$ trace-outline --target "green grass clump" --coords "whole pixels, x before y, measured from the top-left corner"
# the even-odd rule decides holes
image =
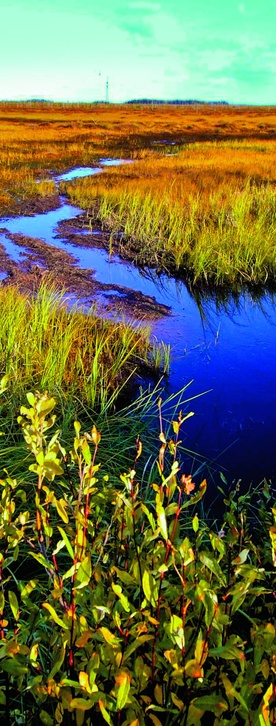
[[[157,371],[162,362],[162,349],[168,362],[165,347],[151,346],[149,328],[132,326],[125,322],[116,323],[98,316],[94,307],[86,314],[76,307],[69,311],[62,293],[43,285],[37,295],[29,299],[12,286],[0,288],[0,368],[3,375],[7,373],[15,404],[22,395],[23,391],[33,388],[61,392],[64,400],[76,398],[91,409],[104,409],[112,406],[124,386],[136,370]]]

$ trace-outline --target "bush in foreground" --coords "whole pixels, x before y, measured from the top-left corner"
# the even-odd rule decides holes
[[[14,480],[7,474],[1,482],[0,529],[1,544],[0,567],[0,707],[5,724],[86,725],[143,726],[212,724],[257,726],[275,723],[276,713],[275,695],[276,651],[275,628],[272,621],[274,600],[276,547],[275,509],[270,513],[271,488],[265,483],[256,494],[257,515],[252,526],[252,503],[249,495],[240,496],[236,488],[224,501],[225,510],[219,522],[208,523],[196,512],[207,488],[204,480],[196,490],[191,476],[183,472],[178,456],[180,431],[186,418],[181,411],[172,424],[172,437],[167,439],[163,430],[161,404],[159,399],[160,447],[151,496],[145,500],[138,476],[142,445],[138,438],[128,473],[123,473],[115,486],[106,475],[102,476],[98,455],[101,437],[95,426],[89,433],[82,433],[80,422],[75,422],[74,444],[69,454],[60,444],[60,432],[49,433],[55,422],[55,400],[46,394],[27,393],[28,406],[21,406],[19,420],[32,461],[26,482]]]

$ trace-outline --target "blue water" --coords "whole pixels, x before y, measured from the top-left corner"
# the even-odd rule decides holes
[[[62,181],[66,181],[71,180],[76,178],[80,178],[101,173],[105,166],[117,166],[122,164],[126,164],[133,163],[133,160],[127,159],[113,159],[100,159],[100,166],[96,167],[80,167],[73,169],[71,169],[67,172],[57,176],[55,178],[57,182]]]
[[[275,464],[274,445],[276,426],[276,313],[273,301],[269,296],[264,296],[258,304],[247,293],[240,297],[239,304],[230,303],[229,310],[217,310],[215,302],[204,301],[205,319],[200,313],[197,305],[185,285],[165,276],[156,279],[150,273],[146,275],[131,265],[123,263],[115,256],[110,259],[105,251],[92,248],[77,247],[56,238],[58,221],[77,216],[82,210],[65,203],[59,209],[35,216],[1,220],[0,226],[5,226],[11,233],[19,232],[32,237],[38,237],[71,253],[81,267],[96,269],[96,279],[102,282],[127,287],[155,297],[157,301],[170,307],[171,315],[163,317],[152,323],[152,335],[170,344],[172,349],[171,371],[163,397],[177,391],[192,381],[183,398],[197,397],[186,406],[195,412],[195,416],[187,421],[182,438],[184,445],[195,453],[194,471],[204,462],[213,462],[211,469],[220,469],[229,481],[239,478],[257,483],[265,476],[275,477]],[[24,250],[8,240],[2,232],[0,240],[14,260],[20,259]],[[187,457],[187,474],[191,467],[191,459]]]

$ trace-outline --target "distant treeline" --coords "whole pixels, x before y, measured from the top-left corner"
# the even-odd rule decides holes
[[[205,101],[194,99],[184,99],[186,100],[176,99],[172,100],[156,99],[140,98],[138,99],[132,99],[123,103],[128,104],[137,104],[160,105],[229,105],[228,101]],[[72,102],[70,101],[53,101],[49,99],[39,98],[29,98],[31,99],[12,100],[4,99],[0,99],[1,104],[16,104],[19,106],[22,104],[34,105],[38,104],[66,106],[72,105],[77,106],[85,106],[98,104],[99,105],[109,105],[107,101],[101,100]],[[111,102],[112,106],[115,102]],[[121,103],[117,104],[121,106]]]
[[[182,100],[178,99],[172,100],[162,100],[143,98],[141,99],[134,99],[125,102],[128,104],[148,104],[159,105],[163,104],[168,105],[196,105],[200,104],[211,105],[229,105],[227,101],[205,101],[194,99],[188,99]]]

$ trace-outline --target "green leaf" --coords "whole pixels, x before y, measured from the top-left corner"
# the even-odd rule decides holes
[[[0,705],[5,705],[6,703],[6,696],[3,690],[1,688],[0,691]]]
[[[62,621],[57,614],[55,610],[49,603],[45,602],[41,605],[46,609],[47,609],[55,623],[61,627],[65,630],[69,630],[69,626]]]
[[[48,481],[53,481],[56,475],[61,475],[64,473],[59,460],[54,452],[50,451],[46,455],[44,459],[43,466],[43,472]]]
[[[130,612],[130,605],[127,597],[123,594],[121,586],[117,584],[112,583],[112,588],[114,592],[119,598],[123,608],[126,612]]]
[[[171,639],[173,643],[174,643],[181,649],[185,648],[185,637],[182,619],[178,616],[174,614],[171,617],[169,629],[171,635]]]
[[[111,718],[110,715],[106,709],[102,699],[98,699],[100,700],[98,701],[101,712],[104,719],[109,725],[109,726],[113,726],[113,723]]]
[[[149,713],[148,714],[149,718],[150,718],[154,725],[155,726],[162,726],[162,722],[160,720],[155,714]]]
[[[116,705],[118,710],[121,710],[125,705],[128,699],[129,692],[130,688],[131,678],[127,671],[120,671],[115,677],[115,681],[118,688],[116,695]]]
[[[81,589],[85,587],[89,584],[91,577],[92,569],[90,556],[85,556],[81,561],[77,571],[74,587],[77,589]]]
[[[21,600],[26,600],[34,589],[36,588],[38,580],[30,580],[29,582],[24,585],[22,584],[24,583],[19,583],[20,592]]]
[[[195,533],[197,533],[199,528],[199,519],[197,514],[195,515],[194,516],[192,522],[192,526]]]
[[[51,680],[57,674],[60,669],[64,661],[65,655],[65,650],[66,646],[64,642],[59,649],[55,651],[54,661],[53,666],[49,674],[48,679],[49,680]]]
[[[26,395],[27,400],[30,406],[33,407],[35,406],[36,400],[36,399],[33,393],[31,392],[27,392]]]
[[[37,411],[45,417],[51,412],[56,405],[56,400],[53,398],[48,398],[45,393],[45,395],[40,398],[37,403]]]
[[[173,502],[167,506],[165,510],[166,516],[171,516],[176,513],[178,509],[178,504],[175,502]]]
[[[158,598],[158,594],[156,584],[154,579],[151,573],[147,570],[145,570],[143,575],[142,582],[143,589],[146,599],[154,606],[156,606]]]
[[[189,707],[188,716],[186,723],[186,726],[199,726],[201,723],[201,717],[203,716],[204,712],[205,711],[195,708],[193,704],[191,703]]]
[[[162,535],[166,542],[168,539],[168,534],[167,527],[166,514],[164,509],[161,505],[157,505],[157,522],[159,527]]]
[[[142,512],[143,511],[146,515],[147,517],[153,532],[155,531],[156,527],[156,523],[153,515],[149,510],[143,502],[141,505]]]
[[[177,435],[178,435],[180,427],[180,423],[177,421],[173,420],[172,422],[173,432]]]
[[[86,699],[79,697],[75,698],[73,698],[70,702],[70,710],[73,709],[77,709],[83,711],[89,710],[94,705],[95,701],[93,698]]]
[[[194,561],[195,557],[193,549],[192,549],[190,540],[186,537],[185,538],[179,546],[179,552],[181,557],[183,561],[182,563],[185,567],[186,566],[192,562]]]
[[[1,660],[1,668],[6,672],[12,675],[16,676],[20,676],[25,674],[29,672],[27,667],[22,665],[22,663],[15,658],[14,657],[12,658],[6,658]]]
[[[226,644],[225,646],[221,646],[216,648],[212,648],[209,652],[209,655],[221,658],[228,660],[235,660],[237,659],[242,661],[246,659],[243,651],[234,644]]]
[[[202,632],[200,629],[197,639],[194,652],[194,657],[196,661],[202,665],[203,665],[207,657],[208,653],[208,642],[202,636]]]
[[[54,721],[52,717],[44,710],[41,710],[39,714],[40,721],[45,725],[43,726],[54,726]]]
[[[227,696],[233,696],[242,706],[246,712],[247,714],[249,710],[248,706],[245,701],[242,697],[240,693],[238,693],[234,687],[231,682],[223,672],[221,674],[221,679],[223,683],[225,690]]]
[[[105,641],[114,648],[118,648],[120,645],[120,639],[113,634],[109,629],[103,626],[99,628],[98,632],[101,633]]]
[[[69,520],[68,514],[65,508],[66,503],[65,500],[62,499],[58,500],[56,498],[56,508],[59,515],[63,521],[63,522],[67,524]]]
[[[210,711],[218,716],[222,713],[228,709],[228,704],[221,696],[213,694],[215,695],[208,695],[196,698],[192,700],[192,705],[196,708],[205,711]]]
[[[180,699],[178,697],[175,693],[171,692],[170,695],[171,698],[175,706],[180,710],[184,709],[184,702]]]
[[[199,555],[200,560],[204,566],[206,566],[217,578],[221,583],[221,584],[226,585],[226,577],[222,571],[218,563],[215,559],[210,557],[206,552],[201,552]]]
[[[7,385],[9,380],[9,378],[7,374],[3,376],[0,381],[0,395],[7,389]]]
[[[91,451],[87,440],[85,439],[82,444],[82,453],[86,462],[87,466],[90,466],[92,458],[91,455]]]
[[[76,421],[74,421],[74,427],[77,438],[79,438],[80,432],[81,430],[81,426],[80,422]]]
[[[4,610],[5,602],[5,596],[3,591],[1,589],[0,594],[0,614],[2,615]]]
[[[16,595],[13,591],[8,591],[8,594],[9,602],[13,615],[14,619],[17,621],[19,618],[19,614],[20,614],[18,602]]]
[[[137,638],[131,643],[129,644],[124,653],[124,661],[126,661],[129,656],[144,643],[146,642],[154,639],[154,635],[142,635]]]
[[[136,585],[136,584],[133,577],[127,572],[125,570],[121,570],[117,567],[115,565],[112,569],[112,572],[115,572],[117,576],[124,584],[129,585]]]
[[[35,559],[47,570],[52,569],[52,566],[50,562],[46,559],[42,553],[35,553],[31,551],[29,551],[28,554],[32,556]]]
[[[72,546],[64,529],[59,526],[57,527],[59,531],[66,546],[68,552],[72,559],[74,560],[74,554]]]
[[[63,686],[75,688],[79,688],[79,682],[72,679],[66,678],[62,678],[60,682],[60,685]]]

